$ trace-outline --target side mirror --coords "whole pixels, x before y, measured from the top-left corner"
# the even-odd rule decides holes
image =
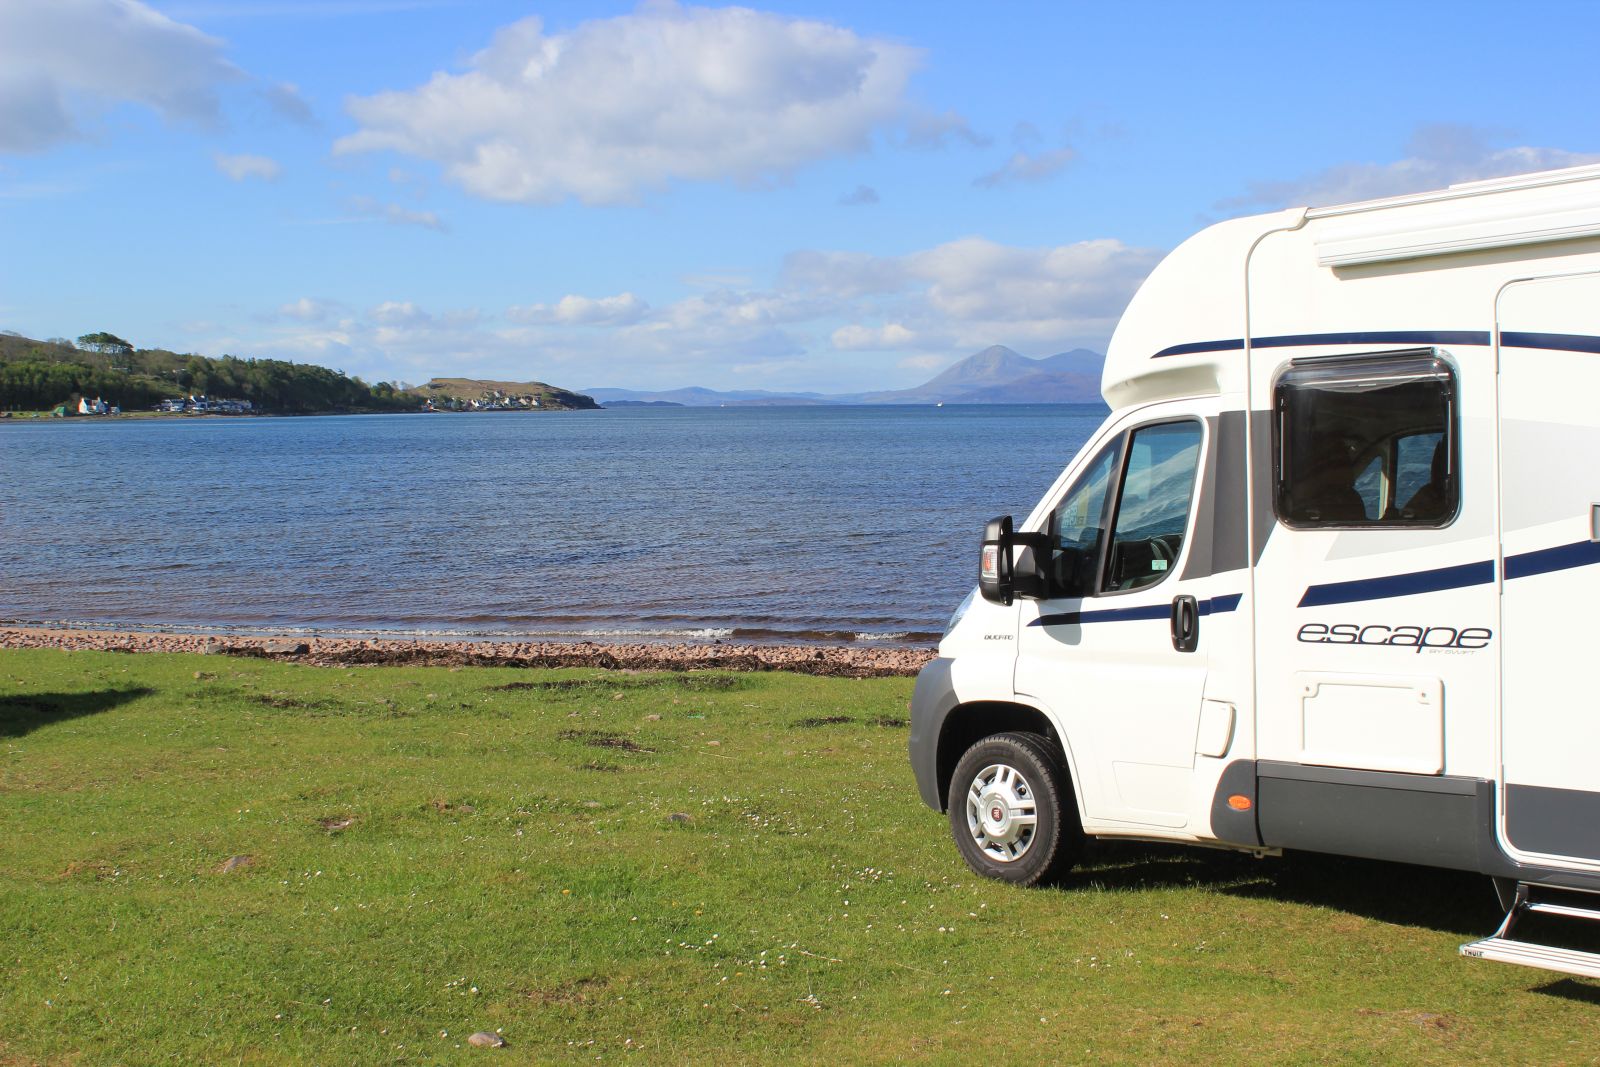
[[[1013,603],[1015,592],[1013,557],[1013,519],[1008,515],[989,520],[985,528],[980,553],[979,590],[985,600],[1008,606]]]
[[[1046,584],[1042,570],[1042,555],[1047,552],[1049,538],[1043,534],[1014,532],[1011,516],[1001,516],[986,523],[980,554],[979,591],[987,601],[1008,606],[1018,597],[1038,599],[1045,597]]]

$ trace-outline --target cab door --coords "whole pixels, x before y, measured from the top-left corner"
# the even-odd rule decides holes
[[[1187,824],[1197,734],[1207,673],[1209,616],[1220,607],[1213,594],[1211,575],[1186,577],[1199,476],[1209,444],[1208,412],[1192,402],[1143,409],[1124,420],[1046,515],[1041,563],[1046,573],[1043,599],[1022,601],[1015,686],[1018,693],[1050,711],[1062,728],[1088,823],[1179,828]]]

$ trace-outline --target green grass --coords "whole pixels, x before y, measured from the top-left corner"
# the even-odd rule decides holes
[[[1069,885],[1030,892],[974,879],[957,858],[943,820],[919,804],[904,752],[909,680],[838,680],[774,674],[660,674],[431,668],[323,669],[217,657],[10,651],[0,663],[0,1063],[398,1063],[608,1061],[1007,1062],[1593,1062],[1600,986],[1457,957],[1459,942],[1489,932],[1497,916],[1486,880],[1446,872],[1307,856],[1261,861],[1225,853],[1126,845],[1101,849]],[[510,1046],[497,1052],[465,1046],[472,1031],[500,1029]]]

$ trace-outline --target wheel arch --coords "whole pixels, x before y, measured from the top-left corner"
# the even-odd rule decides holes
[[[936,770],[941,810],[948,810],[947,800],[953,772],[965,752],[975,743],[994,734],[1008,732],[1024,732],[1043,736],[1059,757],[1071,783],[1075,804],[1081,804],[1075,768],[1070,749],[1053,719],[1041,708],[1010,701],[976,701],[959,705],[949,711],[941,727],[937,749]]]

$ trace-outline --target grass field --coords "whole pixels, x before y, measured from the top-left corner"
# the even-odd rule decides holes
[[[219,657],[13,650],[0,657],[0,1064],[67,1063],[820,1062],[1594,1062],[1600,985],[1457,957],[1457,944],[1489,932],[1498,916],[1486,880],[1432,870],[1304,856],[1262,861],[1225,853],[1124,845],[1100,849],[1070,884],[1041,892],[976,881],[958,860],[943,820],[919,804],[905,756],[907,680],[838,680],[774,674],[643,674],[426,668],[324,669]],[[500,1030],[506,1049],[470,1048],[467,1035]]]

